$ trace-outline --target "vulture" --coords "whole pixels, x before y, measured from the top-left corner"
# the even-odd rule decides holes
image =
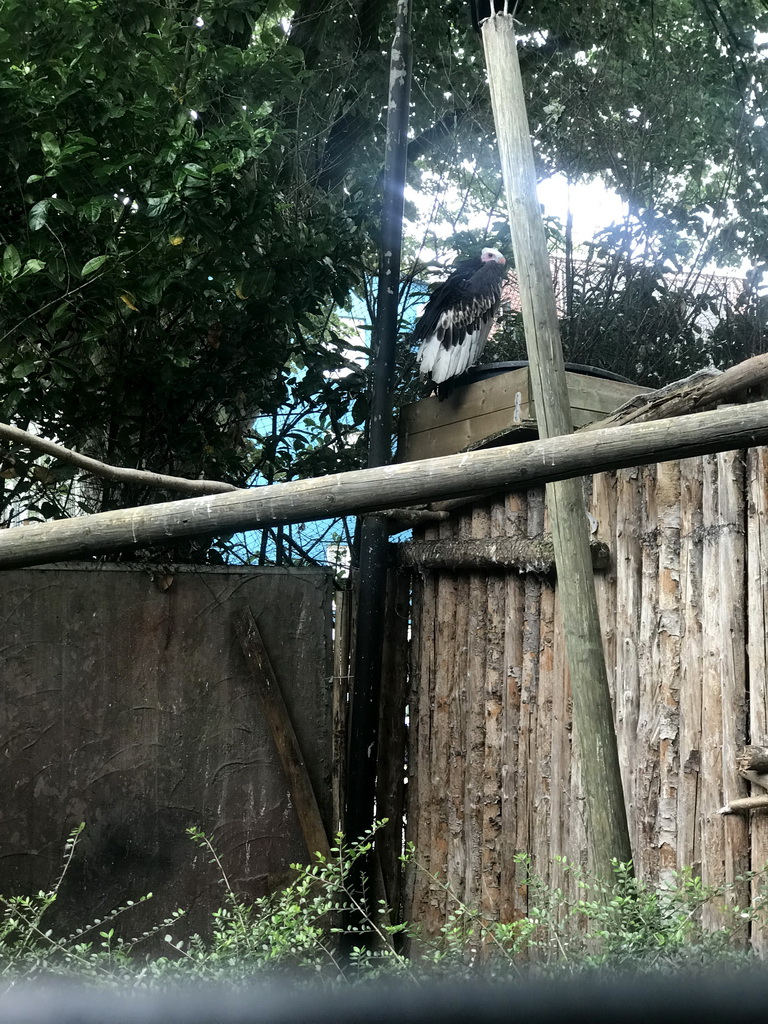
[[[413,331],[412,342],[419,342],[418,359],[421,373],[437,386],[438,395],[443,398],[447,390],[440,387],[448,380],[458,376],[477,362],[484,348],[496,313],[500,304],[502,284],[506,273],[504,256],[496,249],[484,248],[480,256],[459,264],[449,278],[435,289]]]

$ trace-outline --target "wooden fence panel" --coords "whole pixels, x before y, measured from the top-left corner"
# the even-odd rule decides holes
[[[768,861],[768,817],[721,816],[725,800],[747,792],[736,770],[736,754],[746,741],[768,745],[766,566],[768,562],[768,457],[764,448],[750,451],[745,474],[743,453],[733,452],[602,474],[592,481],[590,504],[598,538],[612,550],[612,564],[596,581],[636,868],[643,878],[664,880],[675,870],[689,865],[709,883],[734,882],[733,898],[744,902],[749,895],[737,874]],[[529,573],[425,572],[421,587],[445,594],[430,626],[419,608],[414,609],[420,654],[434,673],[430,691],[417,686],[412,698],[419,711],[415,749],[436,796],[410,803],[409,815],[430,815],[430,837],[416,821],[410,831],[426,842],[418,857],[446,870],[449,887],[488,917],[509,920],[527,913],[527,894],[513,862],[515,851],[529,852],[537,872],[554,885],[572,885],[557,856],[584,865],[588,841],[578,759],[572,757],[570,691],[557,595],[551,581]],[[547,524],[541,489],[459,512],[439,529],[444,536],[540,536]],[[453,738],[445,755],[433,741],[449,713]],[[405,915],[422,921],[417,904],[410,903]],[[768,944],[756,928],[752,934],[756,949]],[[436,810],[447,802],[452,809],[448,820]],[[430,638],[440,637],[439,654],[430,649]],[[429,918],[433,927],[442,922],[438,912]],[[711,925],[722,919],[711,910]]]
[[[331,574],[318,570],[200,568],[152,572],[141,566],[94,566],[5,571],[0,577],[3,613],[0,646],[4,653],[0,729],[7,758],[0,782],[0,830],[3,836],[0,891],[10,894],[46,890],[57,877],[66,834],[82,820],[87,827],[52,914],[51,927],[83,925],[152,890],[154,899],[126,915],[125,928],[136,935],[180,906],[190,911],[179,932],[209,929],[211,911],[222,903],[221,881],[184,829],[197,825],[212,837],[235,892],[255,898],[291,877],[290,863],[309,859],[282,768],[232,622],[246,606],[256,618],[283,694],[327,826],[332,825]]]

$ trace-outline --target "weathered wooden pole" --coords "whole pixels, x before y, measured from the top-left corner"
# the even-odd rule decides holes
[[[631,850],[614,723],[596,599],[589,544],[589,531],[581,479],[571,479],[546,486],[573,698],[573,717],[582,769],[595,871],[606,879],[612,876],[611,858],[630,861]],[[573,432],[557,313],[543,222],[537,197],[534,161],[512,16],[499,13],[486,20],[481,28],[508,208],[539,435],[546,439]]]
[[[486,493],[493,489],[511,490],[626,467],[768,444],[768,400],[635,425],[621,426],[438,458],[174,501],[130,508],[18,528],[0,530],[0,569],[78,559],[134,546],[163,545],[176,538],[212,535],[388,509],[392,507]]]
[[[399,285],[407,157],[411,64],[410,24],[412,0],[397,0],[395,35],[391,47],[386,146],[383,190],[377,307],[373,333],[372,391],[368,428],[368,467],[373,468],[388,464],[392,455],[393,383],[399,312]],[[345,834],[353,842],[372,827],[374,820],[379,708],[388,550],[388,524],[382,517],[366,516],[360,526],[357,623],[347,756]]]

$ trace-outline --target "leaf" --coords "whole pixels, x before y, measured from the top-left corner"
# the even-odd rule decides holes
[[[89,260],[83,267],[81,271],[81,276],[86,276],[98,270],[108,259],[108,255],[100,255]]]
[[[50,200],[50,205],[60,212],[70,214],[74,213],[74,206],[67,200],[55,197]]]
[[[29,184],[34,183],[38,181],[43,180],[44,176],[39,174],[32,174],[26,179],[26,183]]]
[[[47,220],[48,211],[50,204],[50,200],[46,199],[38,202],[31,209],[29,215],[29,226],[31,231],[36,231],[42,228],[45,224]]]
[[[169,243],[173,246],[177,246],[181,244],[184,240],[184,236],[174,235],[169,238]]]
[[[9,244],[6,248],[3,257],[3,273],[11,279],[17,276],[21,267],[21,260],[18,251],[14,246]]]
[[[22,271],[22,275],[38,273],[45,268],[46,263],[38,259],[30,259],[25,264]]]
[[[97,222],[102,212],[102,205],[100,201],[94,199],[90,199],[80,207],[80,215],[86,220],[92,223]]]
[[[58,159],[60,155],[60,149],[59,144],[54,135],[50,131],[42,134],[40,139],[44,155],[50,160]]]
[[[130,293],[124,293],[120,295],[120,298],[131,310],[139,312],[138,307],[134,304],[135,300],[135,296]]]
[[[12,378],[19,379],[25,378],[34,370],[36,365],[34,361],[26,361],[15,366],[12,372]]]
[[[242,290],[242,282],[235,285],[235,293],[238,298],[245,301],[248,297]]]

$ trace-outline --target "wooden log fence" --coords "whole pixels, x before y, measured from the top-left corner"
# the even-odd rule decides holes
[[[748,448],[768,443],[768,401],[624,427],[619,427],[475,452],[215,495],[114,511],[0,531],[0,568],[47,563],[198,535],[209,535],[381,510],[389,507],[481,492],[490,487],[513,490],[601,471],[704,454]]]

